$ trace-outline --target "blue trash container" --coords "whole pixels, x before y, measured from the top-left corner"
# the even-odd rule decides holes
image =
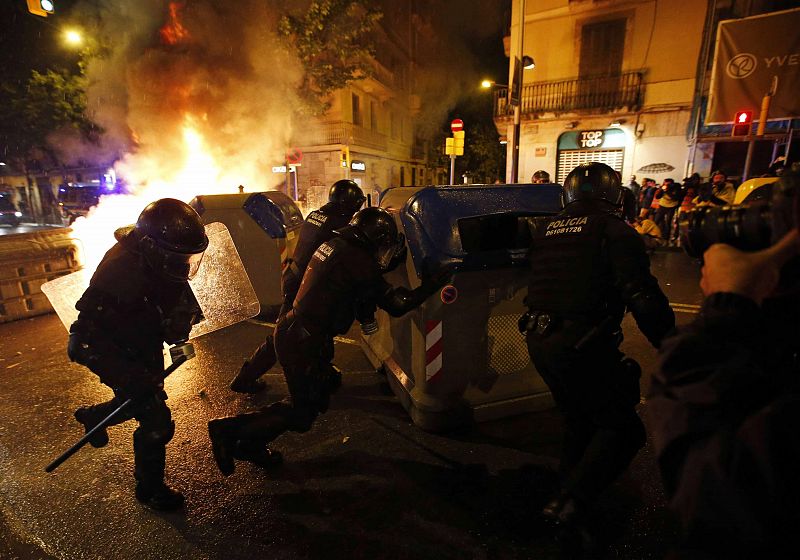
[[[398,319],[383,312],[378,314],[379,330],[375,335],[362,336],[362,347],[374,366],[385,370],[389,383],[416,425],[431,432],[449,429],[471,422],[493,419],[553,406],[547,387],[530,362],[524,337],[517,330],[517,320],[523,312],[528,278],[527,255],[529,240],[524,235],[537,216],[549,216],[561,210],[561,189],[559,185],[474,185],[454,187],[390,188],[381,198],[380,206],[390,211],[407,238],[408,250],[407,262],[385,276],[390,283],[413,288],[419,285],[423,271],[434,271],[446,266],[456,267],[452,282],[428,299],[421,307]]]

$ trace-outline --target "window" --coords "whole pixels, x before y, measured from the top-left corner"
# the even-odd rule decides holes
[[[377,105],[375,101],[370,101],[370,127],[372,131],[378,131],[378,126]]]
[[[353,93],[352,96],[352,111],[353,123],[357,125],[362,125],[362,116],[360,106],[360,99],[357,94]]]
[[[397,138],[398,134],[398,125],[397,118],[394,112],[390,112],[390,129],[392,139]]]
[[[584,25],[581,30],[580,76],[607,76],[621,73],[625,37],[626,19],[623,18]]]

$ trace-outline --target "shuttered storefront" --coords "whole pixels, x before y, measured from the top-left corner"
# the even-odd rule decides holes
[[[556,183],[562,184],[568,173],[578,165],[583,163],[596,162],[605,163],[617,171],[622,172],[622,168],[624,156],[624,149],[613,149],[611,150],[559,150],[558,155]]]
[[[568,173],[578,165],[591,162],[597,162],[604,163],[621,173],[623,168],[626,138],[625,132],[617,128],[603,130],[567,132],[560,135],[558,142],[556,173],[556,182],[562,185]]]

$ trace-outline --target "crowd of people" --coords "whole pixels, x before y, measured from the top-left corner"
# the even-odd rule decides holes
[[[697,207],[708,206],[721,206],[733,204],[736,192],[734,184],[722,170],[712,172],[709,181],[703,182],[699,174],[695,173],[678,184],[673,178],[666,178],[659,186],[654,179],[644,178],[641,185],[636,181],[636,175],[631,178],[628,187],[633,193],[637,204],[635,227],[642,237],[649,249],[667,246],[680,246],[680,219],[683,214]]]

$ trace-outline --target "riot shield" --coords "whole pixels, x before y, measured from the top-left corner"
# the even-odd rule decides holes
[[[216,222],[205,226],[209,244],[197,274],[189,283],[204,315],[204,319],[192,328],[190,335],[192,339],[250,318],[258,314],[260,310],[260,305],[229,232],[224,224]],[[77,319],[78,313],[75,305],[88,286],[93,271],[81,270],[43,284],[41,288],[49,300],[66,329]]]

